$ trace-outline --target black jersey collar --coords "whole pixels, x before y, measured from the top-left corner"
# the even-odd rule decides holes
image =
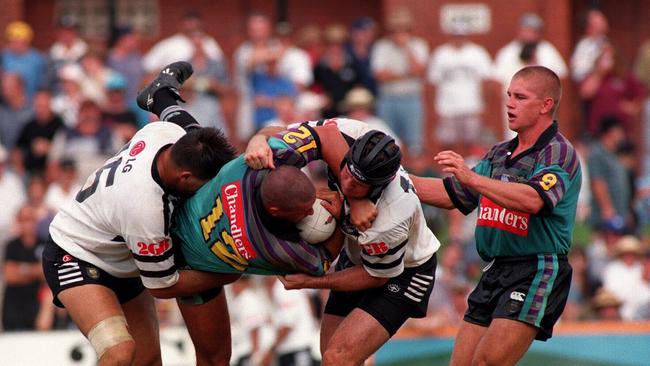
[[[535,150],[540,150],[545,147],[558,132],[558,123],[554,120],[550,126],[543,132],[532,147],[518,155],[524,156],[529,152]],[[518,147],[519,141],[519,136],[517,136],[508,142],[508,146],[507,147],[508,151],[513,152]]]
[[[160,176],[159,172],[157,168],[157,162],[159,158],[161,153],[172,146],[173,144],[170,143],[161,147],[156,154],[153,160],[151,168],[151,174],[152,178],[162,189],[166,193],[179,197],[179,195],[175,192],[164,185]]]

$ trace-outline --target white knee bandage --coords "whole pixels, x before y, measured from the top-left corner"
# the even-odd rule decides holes
[[[100,359],[106,350],[120,343],[127,341],[132,341],[133,339],[128,330],[126,320],[124,316],[118,315],[103,320],[96,324],[88,333],[88,338],[91,344],[97,353],[99,359]]]

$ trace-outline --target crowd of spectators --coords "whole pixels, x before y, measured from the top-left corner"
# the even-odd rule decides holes
[[[405,8],[388,15],[381,33],[379,23],[366,16],[347,24],[311,25],[295,31],[289,23],[274,24],[262,13],[250,14],[246,26],[247,38],[234,52],[231,63],[214,38],[204,31],[200,14],[186,13],[176,33],[143,52],[137,30],[127,26],[119,27],[109,47],[95,50],[86,43],[74,18],[65,16],[58,23],[56,40],[47,51],[32,48],[33,28],[22,20],[9,23],[4,32],[5,46],[0,53],[0,196],[4,197],[0,218],[0,250],[3,330],[42,330],[70,326],[64,313],[50,305],[51,295],[45,291],[39,262],[49,223],[56,211],[80,189],[84,179],[154,117],[134,105],[138,89],[166,64],[180,59],[192,62],[195,72],[182,91],[188,109],[204,126],[222,128],[234,142],[242,143],[259,128],[304,120],[345,116],[360,119],[397,137],[406,155],[405,166],[416,174],[440,174],[425,158],[424,116],[427,104],[432,104],[436,129],[433,135],[441,147],[460,151],[469,163],[478,160],[495,141],[510,137],[506,128],[494,129],[486,122],[487,94],[494,90],[503,95],[511,76],[521,67],[538,63],[553,70],[565,81],[574,83],[580,99],[573,108],[580,109],[580,133],[573,141],[580,154],[584,178],[573,249],[570,255],[575,277],[563,321],[594,319],[650,320],[650,254],[648,245],[650,222],[650,102],[646,92],[650,86],[650,41],[641,46],[634,62],[625,61],[608,33],[607,18],[596,8],[585,16],[584,36],[578,42],[568,63],[544,36],[544,21],[534,13],[523,14],[513,39],[493,56],[482,45],[471,42],[463,25],[453,28],[448,43],[433,45],[413,33],[413,15]],[[429,316],[410,325],[420,329],[457,325],[464,311],[466,297],[483,266],[473,246],[474,216],[425,208],[433,229],[445,242],[439,258],[439,271]],[[288,296],[272,278],[266,282],[245,279],[228,291],[233,302],[260,304],[254,298],[262,293],[275,315],[282,309],[304,313],[305,304],[318,304],[318,294]],[[261,314],[239,314],[249,306],[233,306],[233,339],[247,339],[264,324],[286,333],[296,315],[255,318]],[[221,103],[226,95],[237,95],[237,112],[232,122],[225,117]],[[279,352],[307,346],[286,334],[290,346],[271,340],[266,343]],[[244,344],[241,355],[266,359],[256,344]],[[161,303],[161,321],[175,324],[179,318],[169,314],[169,302]],[[424,98],[425,86],[433,89],[434,100]]]

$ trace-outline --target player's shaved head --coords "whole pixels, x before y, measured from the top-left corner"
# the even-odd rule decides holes
[[[533,85],[532,89],[537,90],[539,99],[551,98],[554,103],[551,113],[552,116],[554,116],[559,106],[562,93],[561,83],[559,77],[551,70],[542,66],[530,66],[520,69],[513,77],[513,79],[520,78],[525,80]]]
[[[292,211],[298,206],[307,203],[311,204],[315,197],[315,187],[309,178],[298,168],[291,166],[279,166],[267,174],[261,185],[261,198],[265,207],[275,207],[282,211]]]

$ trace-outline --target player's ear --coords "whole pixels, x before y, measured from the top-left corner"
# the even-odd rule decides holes
[[[554,100],[552,98],[548,97],[546,97],[543,102],[543,105],[541,110],[540,111],[541,114],[546,114],[550,112],[553,108],[555,104]]]

